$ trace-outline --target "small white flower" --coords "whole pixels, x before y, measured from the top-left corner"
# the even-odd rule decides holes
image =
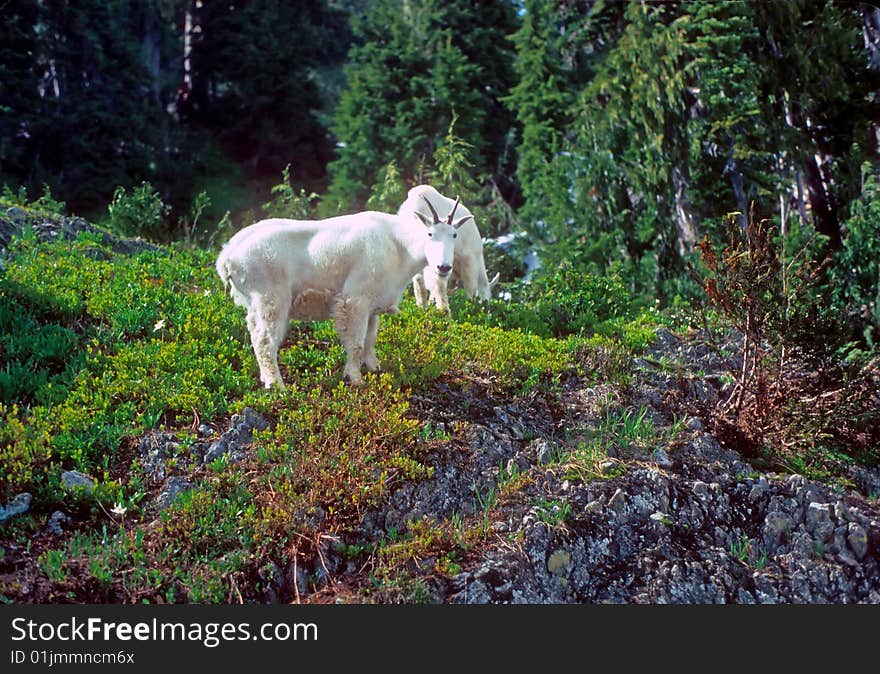
[[[154,325],[153,332],[157,332],[165,327],[166,323],[165,319],[164,318],[157,321]]]
[[[117,502],[111,510],[112,513],[120,517],[123,517],[127,511],[127,508],[122,505],[122,504]]]

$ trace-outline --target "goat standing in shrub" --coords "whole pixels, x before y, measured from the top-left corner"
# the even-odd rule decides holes
[[[301,221],[274,218],[260,221],[237,232],[223,248],[216,262],[216,270],[236,303],[247,309],[247,326],[260,371],[260,379],[267,388],[275,384],[284,387],[277,360],[278,349],[286,333],[290,319],[317,320],[332,318],[347,355],[343,375],[352,385],[361,383],[361,365],[374,372],[380,368],[375,351],[379,317],[383,313],[394,313],[407,284],[418,271],[428,268],[440,278],[447,278],[453,269],[454,245],[458,229],[474,216],[467,214],[454,220],[458,200],[443,221],[425,196],[430,217],[419,211],[407,216],[369,211],[317,221]]]
[[[496,274],[493,280],[488,279],[483,256],[482,238],[471,213],[465,206],[459,206],[459,199],[454,201],[444,196],[430,185],[419,185],[409,190],[407,199],[398,210],[398,215],[410,218],[417,216],[423,218],[429,216],[424,211],[425,204],[433,211],[434,207],[441,217],[446,217],[457,208],[466,217],[470,217],[470,222],[460,229],[455,243],[454,258],[454,277],[459,280],[470,298],[478,298],[487,302],[491,297],[491,291],[500,276]],[[433,266],[428,265],[412,278],[416,304],[422,307],[433,301],[440,310],[449,313],[448,294],[448,281],[450,276],[438,274]]]

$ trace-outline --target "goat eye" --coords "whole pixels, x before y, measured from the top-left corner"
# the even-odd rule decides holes
[[[433,236],[433,232],[429,231],[428,234],[429,237],[432,237]]]
[[[457,238],[457,233],[454,233],[452,238],[454,239]]]

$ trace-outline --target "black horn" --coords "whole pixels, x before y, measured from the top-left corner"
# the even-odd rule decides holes
[[[423,195],[421,195],[423,200],[424,200],[428,207],[431,212],[434,219],[434,223],[439,223],[440,219],[436,211],[430,201]]]
[[[448,216],[447,220],[447,224],[452,225],[454,215],[460,202],[460,196],[457,196],[455,203],[452,210]]]

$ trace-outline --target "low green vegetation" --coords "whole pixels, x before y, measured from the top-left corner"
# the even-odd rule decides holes
[[[504,399],[537,393],[555,395],[569,378],[583,375],[587,355],[612,342],[621,354],[631,350],[613,334],[641,335],[630,342],[633,348],[646,342],[647,319],[632,311],[622,291],[605,300],[574,330],[542,330],[539,322],[524,321],[527,311],[485,314],[456,293],[453,316],[418,309],[407,296],[398,315],[382,319],[378,349],[385,373],[367,376],[364,387],[350,389],[341,382],[342,353],[331,322],[294,323],[279,358],[289,385],[285,391],[261,389],[241,310],[224,294],[213,268],[214,254],[184,244],[127,255],[115,254],[98,235],[82,234],[73,241],[40,242],[29,229],[10,244],[0,279],[0,418],[0,497],[5,502],[25,490],[34,496],[31,512],[3,531],[8,541],[26,541],[47,514],[59,508],[75,516],[77,533],[40,552],[38,567],[56,588],[53,598],[96,596],[105,600],[221,602],[258,594],[268,586],[266,564],[282,567],[314,556],[326,541],[341,541],[398,483],[428,479],[434,474],[425,453],[455,438],[455,429],[438,430],[412,412],[409,399],[440,382]],[[200,468],[183,463],[196,426],[207,422],[223,429],[229,416],[249,405],[271,421],[268,430],[257,432],[248,458],[235,464],[224,456]],[[193,483],[157,520],[151,504],[155,491],[136,452],[141,436],[159,431],[175,434],[181,447],[167,465]],[[458,527],[449,523],[437,568],[448,574],[456,568],[455,556],[488,532],[497,503],[528,483],[522,476],[512,475],[487,493],[475,493],[474,514]],[[362,553],[385,560],[397,544],[437,549],[440,541],[409,528],[400,542],[364,547]],[[91,490],[64,488],[60,476],[66,470],[80,471],[96,482]],[[134,212],[143,195],[119,193],[115,214]],[[587,278],[581,297],[600,295],[605,283]],[[387,583],[398,572],[382,561]],[[605,326],[605,336],[593,336],[590,326]],[[550,509],[545,517],[554,522],[565,519]],[[0,593],[15,597],[15,588],[4,587]]]

